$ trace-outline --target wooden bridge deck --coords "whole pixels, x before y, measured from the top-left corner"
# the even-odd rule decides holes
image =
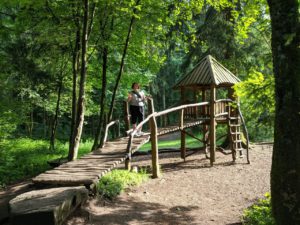
[[[126,151],[129,137],[126,137],[115,140],[106,142],[104,148],[92,152],[86,155],[75,161],[68,162],[53,169],[45,172],[32,179],[35,184],[41,184],[62,185],[73,186],[84,185],[88,186],[94,183],[97,183],[100,178],[104,175],[110,171],[119,164],[125,161],[127,156]],[[143,144],[147,143],[150,139],[150,134],[139,137],[134,137],[132,145],[132,153],[136,152]],[[158,129],[158,136],[178,131],[180,129],[178,125]],[[192,127],[207,122],[207,119],[199,119],[199,120],[192,122],[185,123],[184,128]]]

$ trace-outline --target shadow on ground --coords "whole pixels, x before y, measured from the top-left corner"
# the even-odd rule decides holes
[[[94,200],[89,203],[89,205],[78,211],[72,219],[67,222],[67,225],[84,224],[89,224],[98,225],[103,224],[107,225],[118,224],[156,224],[154,223],[163,224],[197,224],[193,216],[191,216],[191,212],[198,209],[198,207],[192,206],[177,206],[169,208],[164,205],[155,203],[143,202],[137,200],[133,198],[127,198],[125,199],[118,199],[113,202],[109,202],[101,200]]]
[[[189,158],[188,156],[184,162],[184,160],[180,158],[180,153],[164,153],[159,155],[159,159],[160,165],[164,173],[183,170],[188,170],[209,169],[213,167],[210,164],[210,160],[206,158],[204,152],[201,151],[194,154],[196,157]],[[215,168],[231,166],[243,165],[247,165],[246,159],[237,159],[235,163],[232,160],[231,155],[224,155],[221,153],[217,153],[221,156],[220,157],[216,159],[216,161],[213,166]],[[134,163],[139,166],[144,167],[143,162],[145,162],[152,158],[150,157],[152,156],[138,156],[134,158]],[[173,161],[171,162],[167,162],[169,163],[163,162],[165,158],[168,161]]]

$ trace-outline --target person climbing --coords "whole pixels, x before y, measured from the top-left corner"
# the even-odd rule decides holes
[[[127,100],[130,106],[129,109],[131,116],[131,121],[133,130],[135,130],[137,126],[137,122],[141,123],[140,122],[144,119],[144,106],[146,98],[144,92],[140,90],[140,86],[138,83],[134,82],[131,87],[132,89],[133,90],[129,93],[128,98]],[[141,131],[143,129],[141,128],[136,132],[136,136],[140,136],[145,134]]]

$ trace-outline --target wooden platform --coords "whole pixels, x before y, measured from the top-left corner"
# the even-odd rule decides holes
[[[75,161],[71,161],[53,169],[45,172],[39,175],[31,180],[36,184],[46,184],[63,185],[72,186],[85,185],[87,186],[98,182],[99,178],[100,178],[119,164],[123,162],[127,157],[126,153],[126,149],[128,141],[128,137],[122,138],[109,142],[107,142],[103,148],[92,152],[86,155]],[[140,146],[149,141],[150,136],[146,135],[138,138],[135,138],[133,144],[133,151],[137,151]]]
[[[125,161],[127,157],[126,151],[129,138],[125,137],[115,140],[106,142],[105,146],[101,149],[92,152],[86,155],[75,161],[71,161],[53,169],[45,172],[39,175],[31,180],[36,184],[44,184],[74,186],[83,185],[88,186],[92,184],[97,183],[100,178],[104,175],[110,171],[115,167]],[[139,137],[134,137],[132,149],[132,153],[136,152],[143,144],[147,143],[150,139],[150,135],[149,134]],[[180,130],[179,125],[158,129],[158,136],[178,131]],[[202,119],[200,120],[188,122],[184,124],[184,128],[187,128],[206,123],[206,119]]]

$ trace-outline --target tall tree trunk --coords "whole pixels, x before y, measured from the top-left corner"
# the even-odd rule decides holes
[[[118,74],[114,88],[109,111],[108,116],[108,121],[111,121],[112,119],[113,109],[114,107],[116,94],[119,84],[123,71],[124,64],[126,55],[132,30],[135,19],[135,16],[137,9],[138,8],[134,7],[133,12],[134,15],[131,18],[126,39],[125,44],[123,51],[122,57],[120,65],[119,73]],[[140,1],[141,0],[137,0],[135,6],[138,6]]]
[[[97,128],[93,146],[91,150],[95,150],[103,144],[99,143],[100,137],[104,135],[102,135],[103,131],[103,124],[105,124],[104,119],[105,100],[106,98],[107,79],[107,62],[108,52],[108,48],[109,47],[105,46],[102,51],[102,62],[103,60],[102,67],[102,87],[101,91],[100,108],[100,112],[98,126]]]
[[[270,10],[272,29],[272,47],[275,81],[276,110],[275,117],[274,145],[272,162],[271,177],[271,194],[273,214],[278,225],[293,225],[300,224],[300,129],[300,118],[299,114],[300,110],[300,57],[299,8],[299,2],[296,0],[268,0]]]
[[[43,111],[43,138],[46,139],[47,135],[47,125],[46,110],[44,106]]]
[[[88,41],[87,36],[88,28],[89,6],[89,0],[84,0],[84,15],[83,19],[82,40],[82,45],[81,62],[81,66],[80,83],[78,101],[77,106],[76,121],[72,137],[71,147],[69,150],[68,160],[75,160],[77,157],[82,131],[84,119],[85,109],[85,83],[86,79],[87,63],[87,47]]]
[[[31,103],[32,109],[30,112],[30,121],[28,127],[28,133],[30,138],[32,138],[33,134],[34,121],[34,117],[33,114],[34,114],[33,110],[33,106]]]
[[[102,59],[102,87],[101,91],[100,108],[99,118],[96,133],[92,150],[96,150],[98,148],[103,146],[103,141],[104,135],[103,131],[105,130],[106,121],[105,123],[104,114],[106,97],[107,81],[107,68],[108,50],[108,46],[104,44],[104,48],[102,48],[102,53],[101,51]],[[111,17],[110,24],[109,28],[107,29],[109,18],[110,20],[110,10],[107,9],[107,5],[106,5],[104,10],[103,8],[104,14],[102,17],[103,20],[100,21],[100,29],[103,41],[105,42],[109,40],[114,26],[114,16]]]
[[[72,76],[73,74],[72,80],[73,84],[72,89],[72,109],[71,124],[70,128],[69,147],[69,152],[73,148],[72,143],[73,138],[74,128],[76,122],[77,102],[77,76],[79,71],[79,67],[80,61],[79,63],[80,55],[80,23],[79,14],[79,10],[77,7],[77,11],[75,15],[73,16],[75,21],[76,28],[75,41],[73,53],[72,58]]]
[[[55,148],[55,138],[56,132],[58,121],[58,117],[60,106],[61,92],[63,84],[63,79],[62,76],[58,86],[58,93],[56,105],[56,109],[54,118],[51,131],[50,142],[50,146],[49,148],[52,152]]]

